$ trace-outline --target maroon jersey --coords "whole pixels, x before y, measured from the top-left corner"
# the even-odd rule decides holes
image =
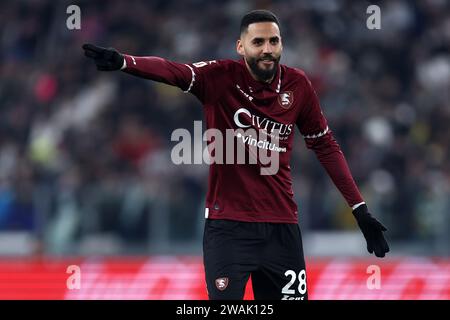
[[[343,154],[331,131],[323,114],[316,94],[310,82],[303,71],[280,64],[275,77],[270,84],[259,82],[253,79],[246,66],[244,60],[217,60],[187,64],[176,63],[157,57],[138,57],[125,55],[126,67],[122,70],[131,74],[176,86],[195,95],[203,103],[207,129],[214,128],[219,130],[226,136],[225,130],[249,129],[262,130],[267,133],[279,132],[278,149],[271,152],[279,152],[279,170],[275,175],[261,175],[261,163],[251,164],[226,164],[212,163],[210,167],[205,214],[207,218],[255,222],[298,223],[298,210],[293,195],[291,172],[289,163],[294,139],[295,126],[298,127],[306,142],[307,147],[313,150],[331,178],[350,206],[364,202],[353,179]]]

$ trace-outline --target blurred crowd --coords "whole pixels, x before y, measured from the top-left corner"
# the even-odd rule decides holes
[[[104,235],[112,251],[125,247],[129,252],[183,245],[198,241],[202,235],[203,210],[208,170],[207,165],[174,165],[170,159],[172,131],[178,128],[193,130],[193,121],[203,119],[201,104],[192,96],[172,87],[121,73],[102,73],[82,54],[81,45],[88,42],[136,55],[155,55],[182,63],[225,58],[238,59],[235,48],[241,16],[251,9],[262,8],[272,10],[280,18],[284,49],[282,63],[305,70],[318,92],[325,115],[346,156],[355,179],[371,210],[389,229],[388,238],[393,241],[424,244],[428,253],[450,251],[450,213],[450,3],[444,0],[365,2],[337,0],[311,1],[204,1],[140,0],[88,1],[10,0],[1,4],[0,19],[0,231],[28,231],[34,234],[43,251],[49,253],[80,252],[80,246],[104,248],[97,235]],[[292,165],[296,200],[299,206],[300,226],[305,233],[316,230],[352,230],[356,228],[350,209],[312,153],[297,134]],[[366,7],[377,3],[381,9],[381,30],[368,30]],[[66,23],[70,3],[81,8],[81,30],[68,30]]]

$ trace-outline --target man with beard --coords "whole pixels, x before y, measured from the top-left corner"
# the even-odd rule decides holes
[[[382,258],[390,250],[382,232],[387,229],[371,215],[355,183],[343,154],[327,123],[312,85],[303,71],[279,63],[283,47],[279,21],[273,13],[265,10],[254,10],[242,17],[239,37],[236,48],[241,60],[216,60],[185,64],[174,62],[158,57],[138,57],[120,53],[111,48],[107,49],[89,44],[83,46],[86,56],[94,60],[99,70],[109,71],[122,69],[126,73],[176,86],[195,95],[203,103],[207,128],[217,129],[226,137],[225,131],[231,129],[237,131],[232,141],[244,146],[248,156],[255,154],[255,148],[270,150],[271,155],[277,155],[279,167],[270,174],[263,174],[264,164],[258,155],[255,163],[211,163],[205,209],[205,224],[203,244],[204,262],[207,288],[210,299],[242,299],[247,281],[251,275],[255,299],[307,300],[306,272],[300,230],[298,224],[298,210],[294,198],[289,161],[293,145],[295,125],[299,128],[308,148],[313,150],[330,177],[349,205],[367,242],[367,250]]]

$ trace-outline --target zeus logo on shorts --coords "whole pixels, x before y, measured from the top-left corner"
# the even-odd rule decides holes
[[[229,281],[230,280],[226,277],[221,277],[223,278],[218,278],[215,280],[215,284],[218,290],[222,291],[226,289],[228,285]]]
[[[304,297],[292,296],[286,295],[282,295],[284,296],[280,299],[283,300],[304,300]]]

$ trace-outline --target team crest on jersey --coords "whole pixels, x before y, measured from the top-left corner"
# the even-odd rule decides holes
[[[293,92],[291,91],[287,91],[279,94],[279,96],[278,101],[281,107],[285,109],[289,109],[292,105],[293,101]]]
[[[228,285],[229,281],[228,277],[221,277],[223,278],[218,278],[215,280],[215,284],[218,290],[222,291],[226,289]]]

